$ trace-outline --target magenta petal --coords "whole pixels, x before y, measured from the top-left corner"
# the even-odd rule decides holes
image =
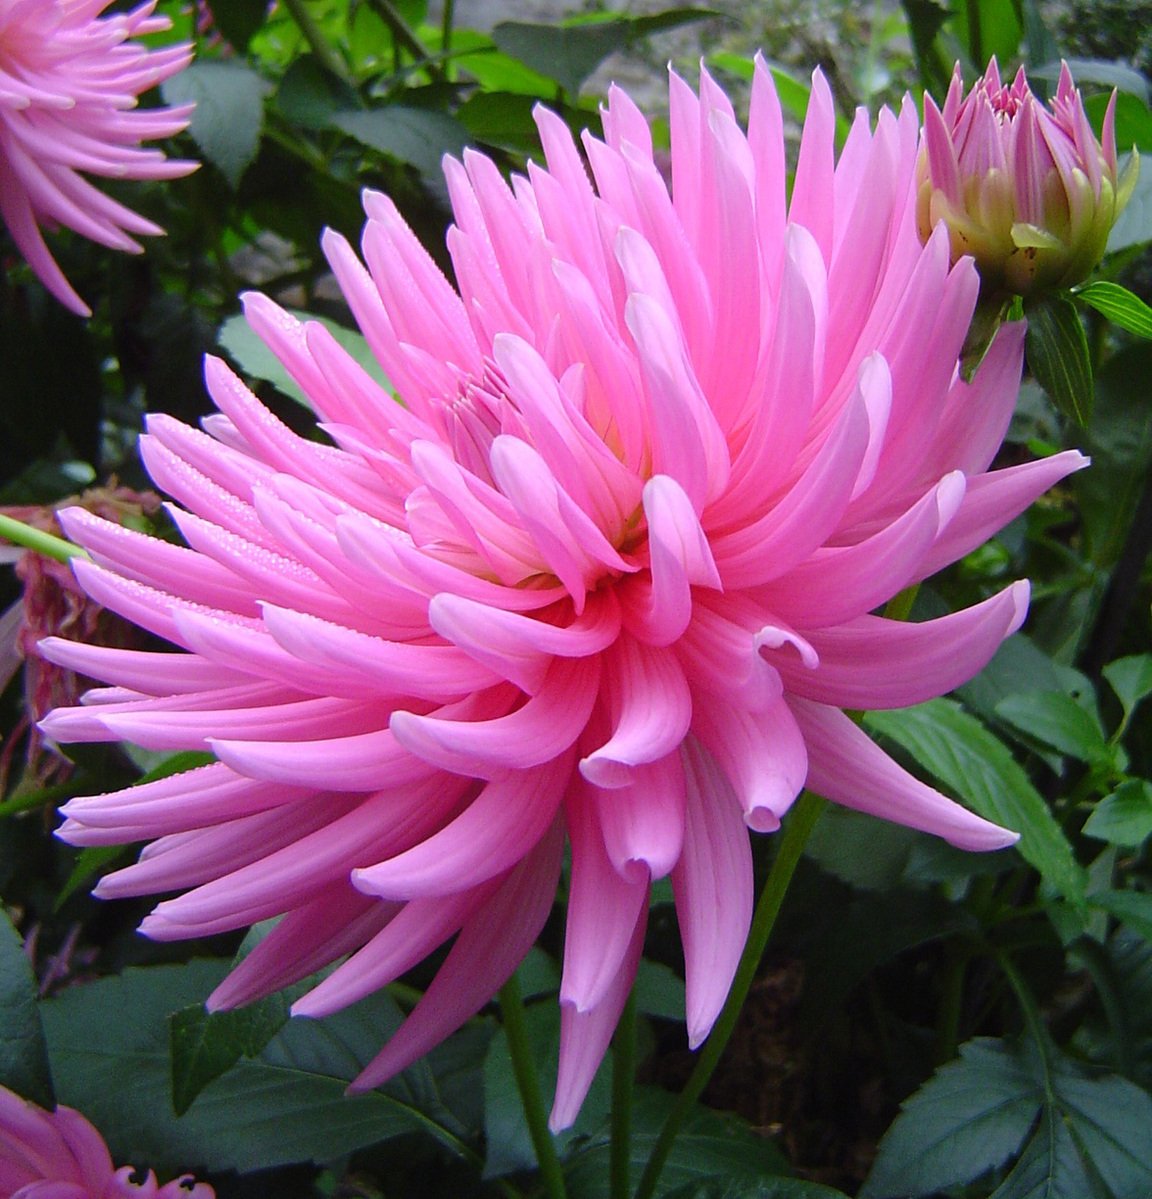
[[[607,855],[591,787],[575,781],[565,806],[572,856],[572,869],[565,937],[564,962],[560,998],[582,1013],[599,1005],[619,973],[639,913],[646,908],[650,887],[647,879],[632,883],[620,875]]]
[[[571,768],[566,756],[531,771],[509,773],[489,781],[458,817],[422,842],[382,863],[353,871],[352,881],[360,890],[390,899],[415,899],[474,887],[511,867],[536,844],[552,822]]]
[[[724,770],[691,738],[682,749],[687,789],[685,849],[672,875],[677,912],[685,954],[686,984],[686,1014],[690,1049],[695,1049],[707,1036],[726,999],[750,927],[753,898],[752,858],[747,830]]]
[[[980,817],[919,781],[900,767],[849,718],[839,710],[798,698],[789,702],[806,739],[810,756],[809,787],[841,805],[942,837],[959,848],[976,851],[998,849],[1014,844],[1020,836]]]
[[[574,1122],[608,1047],[630,992],[642,952],[647,921],[647,907],[639,911],[624,958],[598,1004],[584,1011],[571,1002],[561,1001],[561,1032],[558,1074],[555,1097],[548,1124],[553,1133],[568,1127]]]
[[[385,1048],[352,1083],[350,1090],[357,1093],[377,1087],[431,1049],[482,1007],[509,978],[541,930],[551,908],[564,844],[560,822],[514,870],[492,898],[477,908],[464,928],[429,989]]]

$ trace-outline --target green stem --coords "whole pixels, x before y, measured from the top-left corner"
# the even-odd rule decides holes
[[[87,553],[77,545],[7,516],[0,514],[0,536],[10,542],[64,563],[75,557],[88,557]]]
[[[805,791],[797,801],[784,824],[777,854],[757,905],[746,944],[727,999],[686,1085],[677,1097],[654,1146],[637,1189],[635,1199],[651,1199],[670,1151],[681,1126],[710,1079],[734,1030],[805,844],[825,805],[824,799]]]
[[[635,1072],[636,1040],[636,1004],[634,990],[629,995],[615,1034],[613,1045],[613,1093],[611,1115],[610,1167],[611,1199],[628,1199],[630,1188],[630,1165],[632,1106]]]
[[[500,991],[499,1000],[515,1078],[547,1195],[552,1199],[565,1199],[566,1193],[564,1179],[553,1139],[547,1125],[538,1074],[529,1041],[523,1001],[517,977],[513,974]]]
[[[443,67],[433,62],[426,48],[400,12],[390,0],[368,0],[369,4],[387,24],[393,35],[394,41],[408,51],[420,65],[424,67],[433,78],[444,79]]]
[[[442,35],[441,42],[441,51],[445,56],[450,52],[452,34],[454,26],[455,6],[455,0],[444,0],[441,31]]]
[[[304,0],[284,0],[284,6],[297,26],[312,52],[324,68],[348,83],[353,82],[346,65],[326,38],[308,10]]]

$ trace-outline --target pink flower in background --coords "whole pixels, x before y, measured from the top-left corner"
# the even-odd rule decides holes
[[[138,110],[137,97],[186,66],[192,53],[185,44],[152,51],[130,40],[169,27],[168,18],[152,16],[157,0],[150,0],[129,12],[100,17],[112,0],[0,0],[0,212],[18,248],[45,286],[72,311],[85,316],[91,312],[66,279],[43,239],[41,228],[67,227],[94,241],[117,250],[140,252],[136,236],[161,234],[164,230],[97,190],[81,173],[113,178],[171,179],[196,169],[194,162],[166,160],[162,150],[140,148],[143,141],[172,136],[187,125],[192,106]]]
[[[685,947],[689,1039],[699,1044],[722,1006],[749,927],[753,886],[748,828],[772,832],[805,783],[834,801],[982,850],[1016,839],[913,778],[875,746],[841,709],[901,707],[941,694],[974,674],[1025,615],[1025,583],[944,619],[910,626],[869,615],[888,598],[976,547],[1085,459],[1074,452],[988,474],[1012,411],[1021,372],[1022,326],[1005,326],[970,385],[956,371],[980,283],[969,259],[953,266],[943,228],[922,247],[915,226],[916,109],[858,118],[837,165],[829,87],[817,74],[789,205],[779,101],[761,63],[746,136],[721,89],[705,74],[698,94],[671,76],[672,196],[660,175],[644,116],[615,88],[604,114],[605,140],[584,137],[594,185],[564,122],[545,110],[537,115],[548,162],[508,184],[482,154],[445,163],[456,221],[447,238],[460,291],[449,285],[386,196],[367,194],[363,260],[334,232],[324,245],[347,300],[403,405],[366,374],[319,323],[301,324],[259,294],[246,297],[247,318],[310,397],[331,444],[303,440],[274,418],[220,360],[208,360],[207,382],[220,411],[198,432],[162,415],[151,419],[142,454],[189,547],[161,543],[74,510],[64,527],[93,557],[75,568],[90,595],[179,647],[180,653],[129,653],[48,639],[43,655],[110,684],[43,722],[58,740],[128,739],[157,750],[212,749],[218,762],[188,774],[67,804],[62,836],[78,846],[150,841],[137,864],[106,876],[97,891],[107,898],[177,891],[142,926],[156,939],[196,937],[285,916],[210,998],[216,1008],[244,1003],[351,955],[294,1007],[319,1017],[384,986],[459,932],[429,991],[355,1085],[373,1087],[421,1056],[486,1003],[531,947],[552,907],[566,840],[571,847],[556,1128],[573,1120],[625,1002],[643,942],[651,880],[670,875]]]
[[[151,1170],[137,1183],[132,1166],[115,1169],[105,1143],[95,1128],[78,1112],[62,1105],[50,1113],[24,1100],[6,1088],[0,1087],[0,1199],[214,1199],[215,1191],[207,1183],[197,1183],[187,1175],[160,1186]]]
[[[1115,132],[1115,93],[1104,118],[1102,143],[1096,139],[1067,64],[1062,64],[1056,95],[1047,109],[1032,93],[1022,67],[1011,84],[1003,86],[995,59],[966,96],[958,65],[942,111],[925,95],[924,149],[919,168],[918,219],[921,236],[926,240],[941,220],[947,225],[954,257],[974,255],[987,295],[1030,294],[1039,290],[1072,286],[1084,280],[1103,256],[1110,231],[1135,186],[1139,162],[1135,151],[1122,173],[1119,168]]]

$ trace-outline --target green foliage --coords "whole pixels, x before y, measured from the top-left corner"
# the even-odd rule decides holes
[[[301,1161],[329,1161],[358,1148],[416,1131],[428,1133],[455,1152],[466,1152],[458,1122],[442,1101],[432,1070],[425,1062],[381,1090],[353,1097],[344,1095],[347,1084],[378,1050],[381,1042],[399,1023],[399,1011],[385,992],[322,1021],[289,1021],[255,1056],[238,1058],[234,1066],[205,1086],[186,1113],[178,1117],[171,1104],[169,1017],[202,1002],[224,973],[218,962],[194,961],[184,965],[137,969],[66,992],[41,1007],[59,1099],[81,1110],[101,1128],[118,1160],[148,1163],[160,1169],[248,1170]],[[197,1045],[183,1017],[176,1021],[180,1077],[185,1095]],[[234,1025],[229,1028],[242,1051],[252,1048],[268,1029],[255,1023],[240,1033]],[[219,1047],[225,1030],[220,1024],[211,1027],[210,1039]],[[126,1069],[130,1062],[123,1085],[108,1085]]]
[[[0,1012],[4,1013],[0,1026],[0,1084],[45,1107],[54,1106],[53,1083],[37,1000],[35,980],[20,937],[5,914],[0,914]]]
[[[776,1148],[741,1122],[698,1107],[686,1122],[668,1160],[655,1196],[665,1199],[680,1188],[723,1179],[726,1185],[753,1185],[786,1173],[786,1165]],[[606,1138],[601,1134],[570,1156],[565,1171],[570,1199],[610,1199],[608,1166],[609,1148]],[[674,1097],[653,1088],[637,1087],[633,1109],[634,1131],[631,1147],[632,1177],[638,1177]],[[825,1199],[817,1192],[810,1199]]]
[[[1112,1199],[1138,1199],[1152,1187],[1152,1164],[1147,1151],[1147,1131],[1152,1120],[1152,1096],[1117,1075],[1091,1075],[1071,1060],[1035,1044],[1024,1047],[981,1038],[962,1046],[960,1059],[944,1067],[906,1103],[882,1143],[861,1199],[911,1199],[975,1180],[1018,1157],[1015,1167],[995,1192],[994,1199],[1083,1199],[1098,1195]]]
[[[1061,412],[1081,425],[1087,424],[1091,414],[1093,399],[1093,375],[1086,336],[1074,304],[1064,296],[1056,295],[1025,305],[1028,324],[1026,351],[1030,370]]]
[[[979,814],[1021,834],[1016,849],[1056,891],[1075,904],[1083,904],[1086,885],[1084,872],[1076,861],[1073,849],[1045,802],[1007,748],[978,721],[949,700],[936,700],[898,713],[870,713],[866,725],[901,745],[932,775],[967,802]]]

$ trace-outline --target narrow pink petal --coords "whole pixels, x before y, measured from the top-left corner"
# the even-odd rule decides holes
[[[363,895],[341,880],[326,888],[302,906],[288,913],[230,973],[208,998],[206,1005],[209,1011],[228,1010],[251,1002],[299,981],[358,948],[375,936],[395,918],[402,907]]]
[[[364,901],[393,913],[385,927],[351,947],[355,950],[349,958],[292,1005],[293,1016],[322,1017],[349,1005],[387,985],[416,965],[457,932],[495,892],[505,879],[506,873],[471,889],[396,904],[373,897]]]
[[[638,883],[663,877],[671,871],[679,857],[683,846],[684,826],[685,783],[679,755],[677,751],[656,762],[635,767],[631,773],[632,781],[625,787],[609,790],[598,788],[593,791],[606,850],[615,869],[627,882]]]
[[[671,875],[685,956],[687,1026],[690,1047],[694,1049],[705,1039],[726,999],[750,927],[753,896],[752,858],[747,830],[726,774],[691,737],[682,749],[687,793],[684,852]]]
[[[610,789],[628,785],[634,767],[655,761],[676,749],[688,730],[692,714],[692,696],[686,678],[674,655],[667,650],[650,647],[626,635],[601,657],[603,672],[601,691],[610,711],[613,732],[608,740],[580,761],[580,772],[591,784]]]
[[[37,643],[37,653],[44,659],[89,677],[147,694],[164,695],[192,691],[211,690],[252,681],[251,677],[207,661],[193,654],[136,651],[69,641],[56,637],[48,637]]]
[[[595,1007],[582,1010],[572,1003],[561,1000],[561,1027],[558,1074],[554,1101],[548,1123],[550,1130],[556,1132],[568,1127],[574,1122],[606,1052],[631,990],[643,948],[647,919],[647,908],[643,907],[638,914],[625,955],[603,996]]]
[[[1066,476],[1087,466],[1090,460],[1078,451],[1070,450],[1043,459],[973,477],[969,481],[965,496],[952,520],[920,562],[913,581],[924,578],[970,552],[1022,512],[1040,495]]]
[[[539,692],[552,657],[587,657],[605,649],[615,641],[620,629],[620,609],[614,591],[602,589],[590,595],[583,613],[565,624],[509,611],[448,592],[435,595],[428,606],[428,617],[436,632],[478,661],[531,694]]]
[[[804,740],[785,701],[781,698],[762,712],[753,713],[718,703],[698,705],[693,717],[693,731],[727,778],[749,827],[759,832],[773,832],[804,785],[808,770],[808,756]]]
[[[1029,583],[1020,581],[982,603],[938,619],[920,623],[897,622],[870,615],[811,633],[812,645],[820,657],[817,669],[805,669],[788,651],[766,651],[784,679],[789,694],[846,709],[884,709],[910,706],[945,693],[974,676],[991,658],[1005,638],[1021,626],[1028,609]]]
[[[352,881],[360,890],[389,899],[417,899],[472,888],[511,868],[531,851],[552,823],[572,766],[567,755],[531,770],[507,773],[488,782],[456,818],[418,844],[389,859],[352,872]]]
[[[783,578],[760,589],[758,595],[773,610],[801,629],[825,627],[864,614],[927,572],[923,564],[941,533],[958,509],[965,493],[965,477],[958,471],[946,476],[941,482],[900,517],[875,534],[854,545],[822,548]]]
[[[811,91],[803,131],[789,211],[789,221],[805,227],[812,233],[827,264],[832,260],[833,218],[835,120],[832,94],[823,73],[818,70],[813,73]]]
[[[639,914],[646,909],[650,887],[647,879],[630,883],[617,871],[608,856],[597,815],[596,799],[589,785],[575,780],[565,804],[572,859],[565,937],[564,960],[560,999],[582,1013],[600,1005],[619,973]]]
[[[355,1093],[375,1088],[430,1050],[479,1010],[511,975],[537,937],[550,912],[560,868],[564,837],[559,820],[552,830],[512,872],[493,898],[477,910],[466,924],[431,986],[386,1047],[365,1069],[349,1088]]]
[[[808,784],[812,790],[844,806],[941,837],[960,848],[975,851],[998,849],[1015,843],[1019,835],[977,816],[937,791],[918,781],[883,752],[852,720],[837,709],[797,698],[789,701],[808,746],[810,761]]]
[[[392,716],[391,729],[398,742],[411,753],[440,768],[471,777],[492,778],[508,770],[524,770],[551,761],[568,749],[582,732],[596,698],[601,668],[597,658],[571,659],[556,658],[538,692],[518,708],[484,719],[470,713],[461,719],[425,716],[402,710]]]

